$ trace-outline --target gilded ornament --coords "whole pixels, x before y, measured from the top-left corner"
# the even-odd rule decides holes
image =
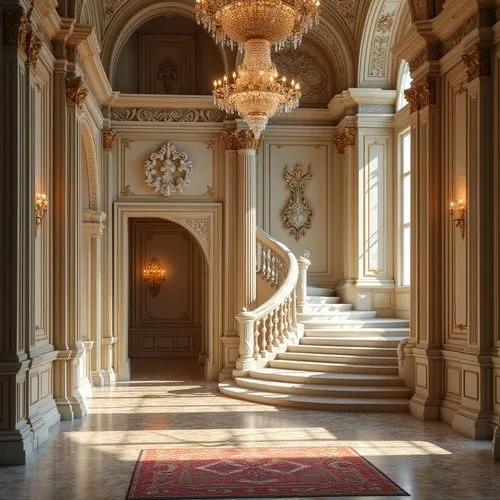
[[[436,83],[433,79],[419,84],[413,85],[404,91],[405,98],[408,102],[410,107],[410,113],[421,110],[427,106],[436,104]]]
[[[404,90],[404,94],[405,98],[409,104],[410,108],[410,113],[412,113],[418,110],[417,90],[416,85]]]
[[[311,209],[308,201],[305,197],[305,191],[312,178],[311,166],[309,165],[307,172],[303,173],[301,164],[296,164],[291,173],[288,169],[288,165],[284,167],[282,178],[286,183],[290,192],[290,196],[285,207],[281,210],[281,218],[284,225],[285,229],[289,230],[290,235],[297,241],[305,235],[305,230],[311,228],[312,217],[313,213]]]
[[[159,192],[165,196],[170,196],[177,193],[182,193],[185,187],[190,183],[192,174],[192,163],[187,158],[186,153],[179,153],[174,145],[170,143],[165,143],[158,150],[150,155],[150,159],[145,162],[145,181],[148,186],[153,187],[155,192]]]
[[[206,196],[213,197],[215,196],[215,191],[213,186],[209,185],[207,185],[207,190],[205,194]]]
[[[474,50],[471,53],[462,55],[462,60],[465,66],[467,76],[467,80],[469,83],[476,78],[490,75],[490,54],[487,48],[476,46]]]
[[[106,151],[110,151],[114,146],[118,138],[118,132],[115,130],[110,129],[107,129],[103,130],[103,149]]]
[[[376,27],[377,31],[383,32],[387,32],[391,31],[393,25],[395,12],[390,13],[381,15],[376,24]]]
[[[254,149],[257,151],[260,147],[261,141],[261,137],[257,138],[254,136],[253,132],[246,130],[236,130],[232,131],[223,131],[221,137],[222,141],[226,150]]]
[[[30,69],[34,71],[36,69],[38,58],[42,45],[41,41],[34,32],[30,26],[27,31],[26,38],[26,45],[25,43],[27,58],[27,62]]]
[[[355,146],[355,141],[357,130],[355,127],[345,127],[342,133],[338,135],[334,138],[334,142],[337,148],[338,153],[344,153],[347,146]]]
[[[69,106],[75,106],[81,109],[83,105],[84,101],[88,94],[88,89],[83,85],[82,78],[78,76],[67,75],[65,80],[66,86],[66,101]]]

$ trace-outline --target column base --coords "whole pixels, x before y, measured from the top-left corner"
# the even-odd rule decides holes
[[[113,369],[110,369],[106,370],[102,370],[101,374],[102,378],[102,385],[104,386],[108,386],[113,384],[116,382],[117,378],[116,374]]]
[[[418,396],[413,396],[410,402],[409,408],[412,415],[422,420],[429,421],[433,421],[440,420],[440,412],[441,406],[440,402],[436,402],[423,399]]]
[[[493,436],[493,432],[491,426],[490,413],[474,411],[461,407],[455,415],[452,421],[452,428],[458,432],[472,439],[479,440],[491,440]]]
[[[92,385],[95,387],[100,387],[104,385],[104,370],[99,370],[97,371],[93,371],[91,374]]]
[[[14,431],[0,431],[0,466],[17,465],[25,465],[29,456],[36,449],[36,442],[34,439],[32,430],[30,425],[25,423],[21,429]]]
[[[118,380],[121,381],[129,381],[131,378],[131,371],[130,360],[131,359],[127,358],[123,367],[119,369],[118,374]]]

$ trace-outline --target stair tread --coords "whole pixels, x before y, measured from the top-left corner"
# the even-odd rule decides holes
[[[293,345],[289,346],[290,352],[310,352],[309,348],[310,349],[324,349],[326,354],[333,350],[346,351],[358,350],[369,351],[380,351],[385,352],[388,354],[393,353],[397,353],[397,348],[395,347],[362,346],[354,345],[353,346],[339,345],[338,346],[325,344],[301,344]],[[324,339],[319,338],[320,341]]]
[[[266,384],[286,388],[301,388],[314,390],[348,392],[363,392],[370,391],[393,392],[397,393],[406,392],[410,392],[410,390],[404,386],[358,386],[336,385],[315,384],[305,383],[273,381],[248,377],[236,377],[234,381],[250,381],[258,385],[262,385]]]
[[[334,373],[318,371],[317,372],[313,371],[290,369],[283,369],[268,367],[260,369],[253,369],[249,371],[249,375],[256,374],[263,374],[294,377],[293,376],[306,377],[312,379],[332,379],[355,380],[375,380],[382,379],[386,380],[388,379],[401,381],[401,378],[397,375],[375,374],[366,374],[362,373],[358,374],[348,373]]]
[[[285,400],[307,403],[329,404],[336,405],[351,405],[359,407],[374,406],[391,405],[403,407],[407,407],[409,403],[409,399],[397,398],[365,398],[361,400],[354,398],[339,398],[315,396],[308,396],[295,394],[279,393],[273,393],[265,391],[254,391],[247,389],[228,383],[222,383],[218,386],[228,391],[242,394],[246,393],[255,396],[271,400]]]
[[[282,361],[288,363],[299,363],[316,364],[320,366],[329,367],[339,367],[362,368],[360,369],[367,368],[381,368],[386,369],[391,368],[398,368],[388,365],[379,365],[367,364],[369,365],[358,364],[342,363],[328,362],[303,360],[281,359],[276,359],[270,362],[272,363]]]
[[[303,357],[310,356],[312,360],[321,356],[326,356],[331,357],[334,359],[340,357],[353,360],[358,359],[368,359],[390,361],[394,361],[396,358],[393,356],[370,356],[358,354],[333,354],[326,352],[327,353],[304,352],[290,351],[286,351],[288,352],[278,354],[280,355],[286,354],[290,354],[299,356]]]

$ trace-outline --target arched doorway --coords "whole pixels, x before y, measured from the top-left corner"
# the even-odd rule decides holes
[[[178,223],[160,218],[134,218],[129,220],[129,266],[130,272],[128,338],[128,354],[131,364],[131,379],[168,375],[203,378],[203,366],[207,353],[207,316],[206,303],[207,267],[202,248],[189,231]]]
[[[130,353],[138,354],[137,346],[141,352],[153,354],[157,346],[159,355],[174,354],[195,357],[203,364],[204,379],[216,380],[222,368],[222,256],[220,250],[222,246],[222,206],[218,203],[199,204],[167,203],[129,203],[119,202],[115,204],[114,217],[114,299],[114,323],[117,336],[116,353],[118,380],[122,381],[131,379]],[[200,312],[203,325],[197,350],[191,349],[185,335],[174,336],[170,334],[149,334],[149,338],[137,340],[138,345],[129,345],[131,336],[129,328],[132,324],[130,315],[132,292],[131,267],[137,262],[131,248],[131,227],[134,220],[143,220],[169,222],[165,227],[175,228],[179,227],[187,232],[191,246],[196,245],[199,273],[194,284],[201,284],[201,299]],[[154,252],[162,250],[162,238],[158,238],[150,248]],[[158,295],[158,300],[168,300],[168,296],[173,296],[174,290],[169,290],[166,294]],[[137,278],[143,272],[142,265],[132,270]],[[139,289],[135,293],[142,294],[143,299],[148,289]],[[154,311],[159,311],[162,302],[158,302],[154,307]],[[143,251],[144,258],[156,256]],[[177,340],[177,349],[172,349],[169,345],[174,345]],[[163,264],[168,274],[167,259]],[[159,332],[165,326],[159,325]],[[168,277],[164,285],[168,287]],[[180,240],[186,236],[179,236]]]

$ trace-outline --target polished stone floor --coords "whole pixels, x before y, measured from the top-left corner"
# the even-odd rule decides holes
[[[72,499],[93,500],[124,499],[134,465],[140,450],[147,448],[299,446],[351,446],[418,500],[461,500],[500,499],[500,463],[494,464],[490,456],[490,443],[472,441],[454,432],[448,425],[440,423],[425,423],[408,415],[336,413],[283,409],[230,399],[218,393],[216,384],[203,382],[201,369],[188,361],[169,363],[161,362],[132,364],[133,381],[95,390],[89,416],[81,421],[63,422],[54,429],[50,440],[26,466],[0,468],[0,500],[68,500]]]

